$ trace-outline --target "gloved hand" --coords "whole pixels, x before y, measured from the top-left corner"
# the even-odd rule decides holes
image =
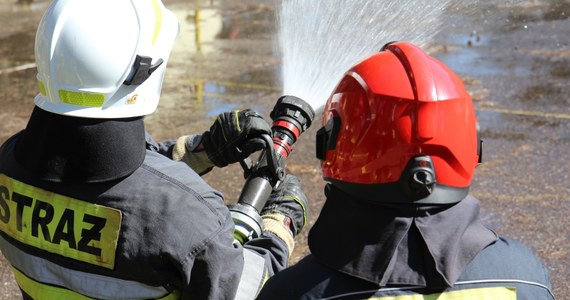
[[[241,111],[226,112],[219,115],[213,125],[202,136],[202,140],[204,147],[209,159],[218,167],[223,167],[246,158],[252,153],[262,149],[265,145],[264,141],[261,137],[265,135],[271,136],[271,129],[269,124],[264,120],[262,116],[250,109],[246,109]]]
[[[285,178],[271,195],[261,213],[265,229],[273,232],[284,240],[292,251],[292,238],[299,234],[306,225],[308,217],[308,200],[301,186],[298,178],[288,173]],[[288,238],[279,232],[279,228],[272,230],[272,226],[276,226],[279,223],[289,230],[290,237]]]

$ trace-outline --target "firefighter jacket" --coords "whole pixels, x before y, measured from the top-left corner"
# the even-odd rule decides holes
[[[174,161],[149,147],[145,148],[145,133],[142,119],[122,121],[93,121],[88,124],[51,115],[35,109],[27,128],[6,141],[0,150],[0,250],[11,265],[17,282],[26,299],[253,299],[265,278],[284,268],[287,264],[288,254],[285,242],[268,232],[243,246],[235,242],[232,236],[234,225],[221,195],[184,163]]]
[[[330,185],[326,191],[327,199],[319,217],[309,233],[310,254],[299,262],[269,279],[257,299],[384,299],[389,300],[444,299],[550,300],[554,299],[546,270],[529,249],[517,241],[497,236],[480,222],[478,200],[469,196],[456,204],[445,207],[406,207],[401,204],[381,206],[356,200]]]

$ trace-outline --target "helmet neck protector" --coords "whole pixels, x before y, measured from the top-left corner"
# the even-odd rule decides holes
[[[25,130],[20,133],[20,139],[16,145],[16,160],[38,179],[53,182],[78,183],[89,183],[109,181],[122,178],[129,175],[142,165],[146,154],[145,145],[145,132],[143,118],[139,117],[114,119],[101,119],[79,118],[55,114],[35,107]]]

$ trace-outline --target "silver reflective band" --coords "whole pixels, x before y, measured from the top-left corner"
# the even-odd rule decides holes
[[[68,287],[72,286],[74,291],[91,298],[116,299],[145,299],[160,298],[170,294],[165,288],[149,286],[135,281],[131,281],[78,271],[66,268],[41,258],[29,255],[25,253],[6,241],[3,237],[0,236],[0,249],[9,262],[28,277],[39,282],[64,287]]]
[[[240,300],[248,300],[255,299],[264,282],[265,268],[265,259],[254,252],[247,249],[243,249],[244,265],[240,281],[238,287],[235,299]]]
[[[551,290],[546,286],[542,284],[535,282],[521,280],[515,279],[484,279],[480,280],[476,280],[455,282],[454,286],[474,284],[501,284],[514,283],[534,286],[545,289],[550,295],[554,300],[555,298]],[[396,287],[392,288],[383,288],[376,290],[371,290],[359,291],[350,293],[346,293],[333,296],[327,298],[323,298],[320,300],[329,300],[338,299],[349,296],[355,296],[361,294],[365,294],[369,295],[375,292],[384,292],[401,290],[402,291],[412,291],[416,289],[421,289],[426,288],[423,286],[411,286],[403,288]]]

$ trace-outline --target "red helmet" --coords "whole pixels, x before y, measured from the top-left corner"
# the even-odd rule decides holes
[[[324,178],[345,191],[367,199],[384,202],[406,202],[432,204],[455,203],[466,197],[476,166],[480,160],[481,143],[478,134],[478,127],[471,98],[459,77],[443,64],[413,44],[403,42],[389,43],[379,52],[362,61],[347,71],[328,100],[323,111],[322,127],[317,134],[317,156],[320,160]]]

